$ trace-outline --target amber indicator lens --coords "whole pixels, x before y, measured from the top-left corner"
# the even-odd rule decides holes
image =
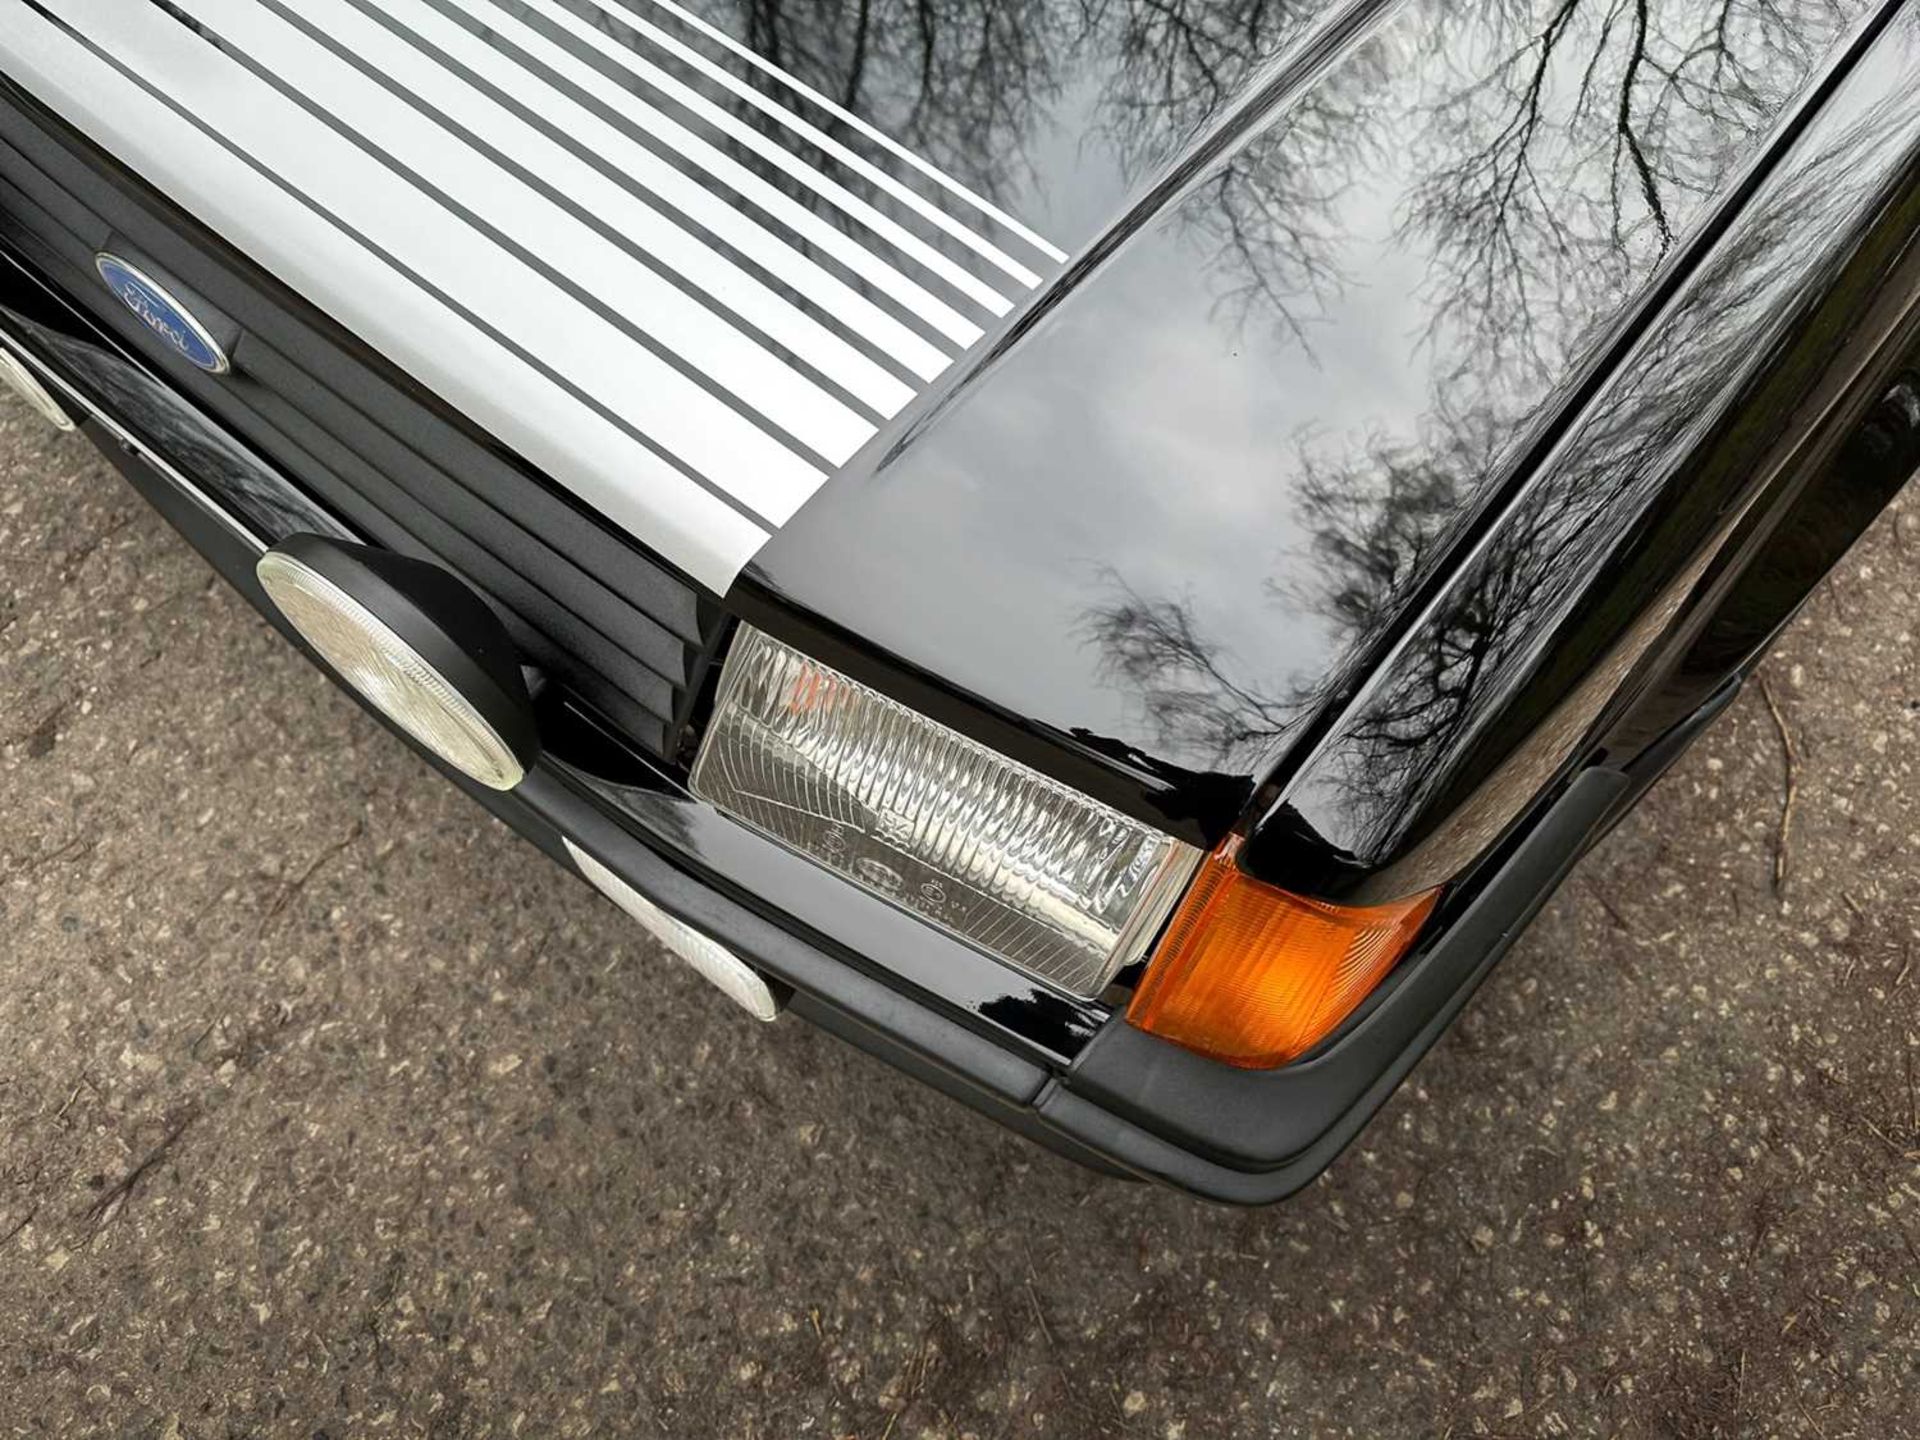
[[[1235,862],[1236,840],[1208,855],[1169,926],[1126,1013],[1130,1024],[1222,1062],[1246,1068],[1272,1068],[1296,1059],[1333,1031],[1386,975],[1415,938],[1440,893],[1435,889],[1381,906],[1345,907],[1297,896],[1246,875]]]

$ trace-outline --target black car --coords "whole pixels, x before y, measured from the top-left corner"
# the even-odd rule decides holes
[[[80,427],[234,586],[445,773],[763,1019],[796,1012],[1082,1163],[1241,1203],[1278,1199],[1310,1180],[1382,1104],[1578,858],[1722,709],[1811,590],[1920,462],[1920,5],[1860,0],[1409,0],[876,0],[0,0],[0,374],[55,423]]]

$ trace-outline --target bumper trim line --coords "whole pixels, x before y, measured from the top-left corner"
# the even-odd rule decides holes
[[[175,487],[257,555],[262,554],[270,547],[265,539],[152,448],[45,363],[9,329],[0,324],[0,341],[9,357],[28,366],[29,370],[75,403],[85,416],[166,478]]]

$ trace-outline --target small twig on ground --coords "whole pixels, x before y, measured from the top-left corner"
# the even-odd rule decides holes
[[[1920,1152],[1903,1146],[1872,1121],[1860,1116],[1862,1125],[1894,1155],[1902,1159],[1920,1158]]]
[[[1582,873],[1586,887],[1606,914],[1616,930],[1631,933],[1631,926],[1598,883]]]
[[[1045,1317],[1041,1304],[1036,1283],[1037,1277],[1030,1246],[1026,1246],[1026,1273],[1024,1285],[1036,1317],[1041,1334],[1049,1350],[1054,1349],[1054,1339]]]
[[[76,570],[102,546],[126,528],[132,518],[130,513],[122,513],[96,535],[89,537],[65,555],[63,570],[69,574]]]
[[[1758,675],[1761,692],[1782,743],[1784,759],[1784,794],[1776,841],[1772,886],[1775,896],[1783,895],[1789,868],[1791,823],[1797,798],[1797,748],[1765,673]]]
[[[1910,1134],[1916,1138],[1920,1138],[1920,1090],[1916,1089],[1915,1074],[1912,1049],[1910,1045],[1904,1050],[1907,1096],[1909,1103],[1909,1112],[1908,1125]]]
[[[65,1117],[76,1101],[83,1088],[92,1091],[96,1097],[100,1097],[100,1090],[83,1069],[69,1096],[52,1118],[55,1123],[65,1128]]]
[[[200,1046],[213,1031],[223,1017],[217,1017],[208,1021],[206,1025],[190,1045],[189,1050],[189,1057],[198,1061]]]
[[[22,1218],[0,1235],[0,1246],[3,1246],[24,1230],[33,1220],[37,1213],[37,1206],[31,1206],[26,1212]]]
[[[69,702],[63,699],[34,724],[7,739],[4,743],[9,747],[17,745],[23,748],[28,759],[41,758],[55,747],[59,724],[67,713]]]
[[[262,919],[257,934],[264,935],[271,924],[286,908],[323,866],[350,846],[363,833],[364,823],[356,820],[347,835],[341,840],[324,850],[293,880],[283,885],[280,891]]]
[[[88,1207],[85,1218],[97,1227],[103,1225],[118,1205],[130,1197],[142,1179],[163,1160],[181,1136],[197,1117],[198,1111],[188,1114],[171,1127],[157,1145],[119,1179],[104,1189]]]
[[[77,835],[52,850],[34,857],[1,857],[16,866],[16,873],[25,876],[54,863],[82,859],[98,845],[97,837],[86,835]]]
[[[1044,1341],[1050,1351],[1054,1346],[1054,1340],[1039,1299],[1031,1279],[1024,1281],[1024,1287],[1028,1296]]]
[[[1838,614],[1843,624],[1850,623],[1850,618],[1841,594],[1840,586],[1836,582],[1836,574],[1830,574],[1824,587],[1830,602]]]
[[[57,1123],[62,1123],[68,1111],[77,1100],[83,1086],[82,1082],[76,1082],[66,1100],[54,1115],[53,1120]]]

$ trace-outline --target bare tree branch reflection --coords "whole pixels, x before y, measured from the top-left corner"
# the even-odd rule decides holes
[[[1730,168],[1863,3],[1859,0],[1538,0],[1420,0],[1225,160],[1169,215],[1204,269],[1212,302],[1235,325],[1268,324],[1287,346],[1301,344],[1358,259],[1386,246],[1425,263],[1421,332],[1407,343],[1430,347],[1432,401],[1418,431],[1300,440],[1296,515],[1307,538],[1266,585],[1271,602],[1311,613],[1353,654],[1372,647],[1509,457],[1505,451],[1603,324],[1727,183]],[[1152,174],[1239,95],[1325,7],[1326,0],[863,0],[845,4],[698,0],[702,11],[767,57],[991,197],[1019,188],[1032,136],[1069,113],[1134,176]],[[1421,649],[1405,655],[1371,708],[1352,783],[1367,804],[1414,804],[1423,755],[1479,723],[1492,675],[1513,664],[1533,616],[1567,603],[1580,555],[1606,541],[1605,524],[1635,487],[1649,486],[1749,354],[1751,310],[1817,195],[1799,194],[1744,233],[1738,269],[1720,271],[1687,326],[1718,325],[1732,347],[1673,373],[1638,374],[1588,432],[1579,483],[1547,488],[1506,522]],[[1232,656],[1210,637],[1188,600],[1109,573],[1081,628],[1111,684],[1135,694],[1164,739],[1184,754],[1222,757],[1276,740],[1300,714],[1350,682],[1345,675],[1270,676],[1261,656]],[[763,131],[781,122],[710,84],[705,92]],[[870,142],[820,110],[808,119],[864,155]],[[775,95],[779,83],[754,72],[750,82]]]
[[[1369,435],[1355,453],[1331,463],[1303,439],[1296,508],[1310,537],[1307,556],[1311,578],[1269,581],[1270,592],[1301,602],[1332,621],[1353,645],[1370,640],[1391,619],[1400,598],[1424,571],[1447,526],[1455,520],[1476,479],[1492,468],[1513,433],[1483,408],[1458,415],[1442,410],[1415,440],[1399,440],[1383,434]]]
[[[1080,623],[1081,634],[1100,652],[1104,674],[1109,684],[1137,696],[1162,742],[1201,763],[1220,763],[1247,747],[1267,745],[1291,723],[1295,711],[1286,701],[1271,699],[1233,678],[1234,660],[1203,636],[1186,599],[1144,599],[1111,570],[1105,572],[1103,587],[1113,598],[1089,611]]]
[[[1766,0],[1499,0],[1485,7],[1429,6],[1400,38],[1430,52],[1432,85],[1400,110],[1381,109],[1363,74],[1337,104],[1372,140],[1315,146],[1279,127],[1235,162],[1193,224],[1220,228],[1217,254],[1242,270],[1242,288],[1297,332],[1292,302],[1339,278],[1341,162],[1396,142],[1407,146],[1415,182],[1395,222],[1396,241],[1430,257],[1426,343],[1440,353],[1433,406],[1417,434],[1301,438],[1296,513],[1309,538],[1267,584],[1275,603],[1303,607],[1333,627],[1347,655],[1367,654],[1508,455],[1546,395],[1540,376],[1558,374],[1727,180],[1731,159],[1803,79],[1859,6],[1846,0],[1783,7]],[[1565,604],[1580,571],[1574,560],[1608,540],[1604,525],[1631,489],[1657,484],[1656,459],[1681,446],[1750,353],[1755,300],[1820,197],[1804,187],[1746,233],[1689,319],[1688,334],[1711,329],[1726,348],[1616,392],[1616,407],[1588,432],[1591,455],[1505,525],[1423,644],[1402,655],[1351,749],[1350,798],[1389,828],[1425,795],[1429,757],[1471,729],[1489,704],[1490,682],[1530,640],[1529,618]],[[1297,675],[1277,687],[1249,680],[1250,667],[1214,647],[1179,600],[1133,594],[1116,582],[1087,627],[1109,661],[1111,681],[1136,687],[1164,742],[1188,754],[1222,755],[1281,734],[1296,716],[1352,685],[1352,675]],[[1288,182],[1290,167],[1310,152],[1320,162],[1315,191],[1283,201],[1303,234],[1268,229],[1283,257],[1233,243],[1245,231],[1231,198]]]
[[[1024,178],[1026,141],[1055,98],[1085,32],[1079,0],[973,0],[935,5],[923,0],[860,0],[856,4],[785,3],[781,0],[733,0],[728,28],[768,59],[864,117],[950,174],[991,197],[1000,198]],[[858,133],[831,119],[826,126],[837,138],[859,140]]]
[[[1358,98],[1378,82],[1386,57],[1379,47],[1367,47],[1280,114],[1266,130],[1222,163],[1174,217],[1206,260],[1217,312],[1237,327],[1265,320],[1304,344],[1309,340],[1308,323],[1343,283],[1342,262],[1350,238],[1335,216],[1336,202],[1346,193],[1381,137]],[[1259,79],[1266,66],[1326,8],[1322,0],[1103,0],[1101,47],[1112,56],[1110,76],[1102,88],[1097,124],[1132,175],[1152,173]]]
[[[1433,26],[1426,33],[1449,78],[1415,105],[1405,122],[1420,176],[1401,217],[1401,234],[1432,246],[1430,341],[1448,347],[1454,376],[1470,370],[1482,376],[1561,363],[1587,339],[1581,317],[1605,313],[1672,244],[1678,231],[1729,178],[1733,158],[1771,118],[1860,7],[1849,0],[1783,6],[1775,0],[1500,0],[1461,11],[1463,27]]]
[[[1466,765],[1469,737],[1482,736],[1528,666],[1549,664],[1573,679],[1630,665],[1652,636],[1628,628],[1650,598],[1639,594],[1614,617],[1585,617],[1586,650],[1561,644],[1544,652],[1545,639],[1569,624],[1598,567],[1623,539],[1622,525],[1654,504],[1698,511],[1695,530],[1717,524],[1722,484],[1671,485],[1681,466],[1745,478],[1830,349],[1805,327],[1821,292],[1801,293],[1809,248],[1827,243],[1821,217],[1869,209],[1860,187],[1884,171],[1878,151],[1900,133],[1898,109],[1886,106],[1837,137],[1736,227],[1676,316],[1657,333],[1655,347],[1612,385],[1534,489],[1505,519],[1438,611],[1393,663],[1336,748],[1342,804],[1362,838],[1374,844],[1397,832],[1442,786],[1504,787],[1528,796],[1597,713],[1604,687],[1547,726],[1526,716],[1527,747],[1509,751],[1509,736],[1458,774],[1440,764]],[[1419,564],[1425,506],[1418,486],[1390,488],[1365,535],[1388,537],[1381,552],[1360,555],[1339,540],[1351,527],[1338,503],[1325,511],[1316,538],[1322,612],[1356,628],[1375,622],[1370,579],[1407,573]],[[1447,421],[1448,437],[1431,451],[1466,463],[1431,477],[1434,486],[1469,485],[1497,421],[1490,411]],[[1325,476],[1320,494],[1364,493],[1381,458],[1362,447],[1343,476]],[[1492,806],[1487,824],[1505,816]]]
[[[1362,63],[1338,73],[1221,167],[1206,183],[1203,201],[1184,205],[1179,219],[1207,258],[1216,311],[1239,330],[1262,319],[1310,349],[1310,322],[1323,313],[1325,302],[1344,288],[1351,238],[1337,221],[1336,204],[1349,189],[1374,136],[1360,105],[1371,66]],[[1362,59],[1378,64],[1379,52],[1370,52]]]

